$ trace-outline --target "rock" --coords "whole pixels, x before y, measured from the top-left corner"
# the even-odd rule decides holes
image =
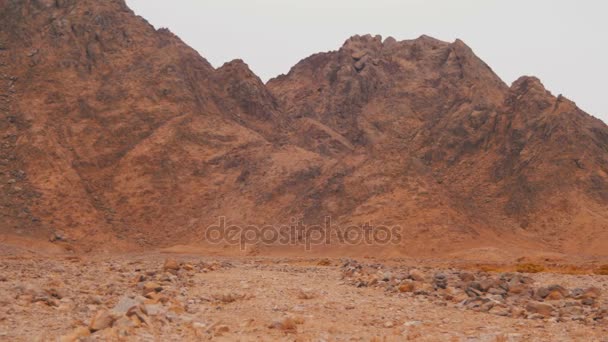
[[[569,295],[569,291],[565,288],[559,285],[554,284],[547,287],[550,292],[558,292],[560,293],[562,297],[566,297]]]
[[[175,273],[180,270],[180,264],[174,259],[166,259],[163,266],[163,270],[166,272]]]
[[[595,304],[595,299],[591,298],[583,298],[581,302],[582,304],[587,306],[591,306]]]
[[[230,328],[226,325],[219,325],[215,327],[214,332],[216,336],[221,336],[221,335],[230,331]]]
[[[601,297],[601,291],[599,288],[595,287],[591,287],[584,290],[580,298],[583,299],[597,299]]]
[[[470,282],[467,286],[467,288],[475,289],[476,290],[480,292],[482,291],[482,287],[480,283],[475,281],[474,282]]]
[[[47,287],[44,291],[50,296],[54,298],[61,299],[65,297],[66,295],[64,290],[60,288],[54,287]]]
[[[58,231],[53,231],[49,239],[50,242],[62,241],[66,241],[67,239],[65,233],[62,231],[56,230]]]
[[[437,273],[436,275],[435,273],[434,279],[433,281],[436,288],[446,289],[447,287],[448,282],[447,277],[445,274],[441,273]]]
[[[538,288],[534,293],[534,296],[539,299],[543,299],[547,297],[548,296],[550,292],[548,288],[544,287],[540,287],[542,288]]]
[[[510,283],[508,292],[511,294],[514,294],[523,295],[529,294],[533,291],[527,285],[520,283],[516,283],[518,284],[511,284]]]
[[[426,296],[430,294],[434,290],[433,286],[427,283],[420,283],[417,287],[414,293],[415,295],[419,295]]]
[[[368,54],[368,52],[364,50],[360,50],[352,53],[351,56],[355,61],[358,61]]]
[[[411,281],[405,281],[401,283],[398,288],[398,291],[403,293],[406,292],[414,292],[416,288],[415,282]]]
[[[472,287],[468,287],[465,291],[466,294],[470,297],[480,297],[482,294],[482,292]]]
[[[291,318],[286,318],[281,321],[276,321],[270,324],[269,327],[271,329],[277,329],[292,333],[297,331],[297,325],[295,321]]]
[[[496,303],[493,301],[487,301],[480,306],[479,311],[482,312],[488,312],[494,307]]]
[[[514,318],[520,318],[525,316],[525,310],[521,309],[523,308],[515,307],[511,307],[511,317]]]
[[[404,327],[410,327],[422,325],[424,323],[421,321],[408,321],[403,324]]]
[[[131,308],[130,308],[126,315],[128,317],[138,326],[142,323],[148,323],[148,319],[146,314],[142,309],[140,306],[135,306]]]
[[[584,294],[584,289],[580,288],[576,288],[571,290],[569,296],[572,298],[577,299],[581,299],[583,292]]]
[[[383,326],[386,328],[390,328],[394,327],[394,323],[390,321],[386,322],[385,322]]]
[[[547,300],[561,300],[565,298],[563,294],[559,291],[557,290],[553,290],[555,291],[551,291],[545,298]]]
[[[143,285],[143,294],[145,295],[152,292],[161,292],[163,289],[163,287],[159,284],[155,282],[148,282]]]
[[[490,289],[496,285],[496,282],[492,279],[484,279],[479,282],[480,288],[480,290],[484,292],[488,292]]]
[[[165,311],[163,306],[159,304],[145,304],[144,307],[145,312],[150,316],[154,316],[162,314]]]
[[[467,283],[471,282],[475,280],[475,275],[471,273],[467,272],[462,272],[458,274],[459,279],[464,282]]]
[[[313,290],[306,288],[302,288],[298,290],[297,298],[306,300],[315,298],[316,296],[315,290],[314,292]]]
[[[526,310],[531,313],[533,314],[537,314],[541,315],[545,317],[549,317],[554,313],[555,309],[552,305],[544,303],[538,302],[529,302],[526,306]]]
[[[86,304],[102,305],[103,301],[101,297],[97,295],[90,295],[86,298],[85,303]]]
[[[115,319],[112,315],[108,310],[99,310],[95,315],[91,321],[89,326],[89,330],[93,332],[105,329],[111,327]]]
[[[119,318],[113,323],[113,327],[116,327],[122,329],[126,329],[136,327],[139,325],[127,316],[123,316]]]
[[[489,311],[489,313],[500,316],[502,316],[506,317],[511,315],[511,312],[509,308],[503,305],[494,305]]]
[[[116,315],[123,315],[127,313],[130,309],[139,305],[140,305],[140,302],[134,299],[127,296],[122,296],[112,310],[112,313]]]
[[[85,338],[91,335],[89,328],[85,327],[78,327],[68,334],[60,337],[59,340],[61,342],[76,342],[80,340],[81,338]]]
[[[425,276],[424,273],[416,269],[413,269],[409,271],[408,277],[413,280],[416,281],[423,281],[425,280]]]

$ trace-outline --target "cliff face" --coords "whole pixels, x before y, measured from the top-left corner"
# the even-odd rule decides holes
[[[201,241],[205,228],[222,216],[237,224],[288,223],[291,217],[303,217],[307,223],[317,223],[330,215],[336,224],[401,224],[408,236],[397,251],[448,251],[465,246],[514,245],[569,252],[605,253],[608,240],[608,127],[563,97],[553,97],[536,78],[522,77],[509,88],[463,42],[445,43],[426,36],[403,42],[371,36],[352,36],[338,51],[316,54],[299,62],[289,73],[263,84],[240,59],[216,69],[166,29],[156,30],[120,1],[18,1],[0,0],[0,137],[2,141],[0,164],[2,234],[47,238],[51,231],[62,230],[76,246],[92,246],[106,240],[122,246],[161,246]]]

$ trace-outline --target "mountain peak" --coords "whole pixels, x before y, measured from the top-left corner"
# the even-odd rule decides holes
[[[27,232],[45,237],[54,229],[65,229],[78,246],[111,236],[133,244],[152,246],[175,245],[201,239],[201,231],[221,216],[236,224],[267,224],[298,216],[313,224],[329,215],[339,225],[383,219],[412,229],[413,244],[425,245],[427,239],[439,239],[438,245],[447,246],[457,240],[470,245],[485,245],[478,235],[499,233],[504,245],[524,227],[530,227],[527,238],[558,247],[567,239],[571,246],[589,247],[587,236],[608,238],[608,179],[608,128],[577,112],[571,103],[551,97],[537,78],[522,77],[509,88],[463,41],[445,42],[424,35],[408,41],[363,34],[351,37],[336,51],[315,54],[299,62],[287,74],[263,84],[242,60],[229,61],[217,69],[166,29],[157,30],[129,10],[121,10],[125,1],[63,0],[1,1],[0,38],[6,47],[0,51],[0,137],[4,137],[0,161],[0,234]],[[583,238],[569,239],[570,230],[584,231]]]

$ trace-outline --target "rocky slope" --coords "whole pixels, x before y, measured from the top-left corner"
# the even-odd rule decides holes
[[[132,248],[204,243],[204,230],[220,216],[235,224],[286,224],[293,217],[302,217],[306,223],[321,223],[327,215],[338,225],[371,223],[402,226],[406,238],[399,245],[385,248],[385,253],[443,253],[481,246],[599,255],[608,253],[608,126],[580,110],[563,96],[554,97],[534,77],[523,77],[509,87],[461,41],[445,43],[426,36],[404,41],[368,36],[352,36],[339,50],[310,56],[293,67],[291,71],[264,84],[240,59],[216,69],[166,29],[156,30],[119,0],[98,1],[0,0],[0,136],[2,140],[0,211],[2,235],[46,239],[53,232],[73,248]]]

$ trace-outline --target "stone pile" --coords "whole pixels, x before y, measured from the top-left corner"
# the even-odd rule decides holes
[[[421,296],[440,305],[449,305],[463,309],[516,318],[549,320],[555,322],[577,321],[587,324],[608,323],[608,303],[602,297],[601,289],[593,286],[569,289],[559,284],[543,285],[536,281],[532,275],[513,273],[470,272],[453,269],[439,271],[433,270],[423,270],[415,268],[392,268],[379,264],[363,264],[353,260],[345,260],[342,266],[343,279],[348,283],[357,287],[370,287],[381,288],[389,293],[401,296]]]

